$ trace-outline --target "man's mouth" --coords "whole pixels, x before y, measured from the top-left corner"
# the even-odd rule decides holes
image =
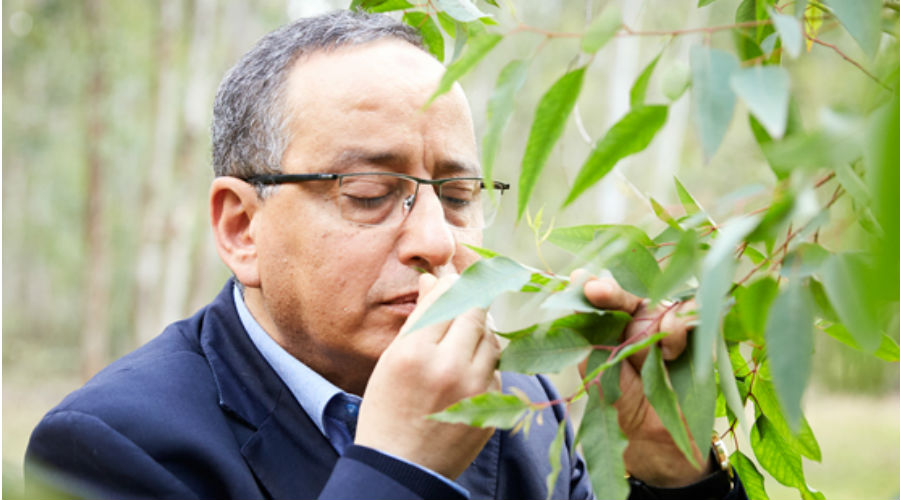
[[[402,315],[407,316],[412,313],[416,306],[418,298],[418,292],[412,292],[399,295],[381,303],[392,311]]]

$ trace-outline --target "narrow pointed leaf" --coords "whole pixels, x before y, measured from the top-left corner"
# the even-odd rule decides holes
[[[585,191],[603,178],[606,174],[610,172],[617,162],[627,156],[640,152],[648,146],[656,134],[666,122],[668,108],[664,106],[655,105],[640,107],[631,111],[610,128],[606,134],[599,142],[581,168],[574,182],[571,190],[563,206],[569,205]]]
[[[427,49],[433,55],[440,61],[443,62],[445,53],[444,42],[443,36],[438,26],[431,17],[424,13],[412,11],[404,14],[403,19],[404,23],[418,30],[420,33]]]
[[[747,217],[731,220],[720,232],[702,263],[701,281],[697,296],[700,308],[698,330],[690,337],[695,346],[693,351],[698,372],[707,373],[712,363],[712,353],[716,337],[720,329],[719,327],[726,296],[730,288],[736,263],[734,253],[738,244],[758,224],[758,217]]]
[[[538,373],[555,373],[586,358],[593,349],[591,343],[580,333],[580,329],[591,329],[597,321],[598,316],[590,314],[578,314],[555,320],[545,331],[539,327],[534,334],[513,339],[501,354],[499,369],[529,374]]]
[[[691,74],[690,69],[687,65],[680,61],[676,61],[663,72],[661,77],[660,86],[661,91],[666,97],[672,101],[677,101],[689,86],[691,82]]]
[[[568,117],[573,109],[581,89],[586,67],[581,67],[562,76],[542,97],[537,107],[523,158],[519,184],[517,220],[521,219],[537,180],[553,148],[563,132]]]
[[[791,58],[796,58],[801,54],[803,43],[803,35],[800,21],[793,16],[781,14],[770,10],[769,15],[782,42],[782,46]]]
[[[493,179],[493,167],[501,136],[508,123],[514,108],[515,96],[524,84],[526,78],[528,66],[527,62],[520,60],[513,60],[502,69],[499,75],[493,92],[487,106],[487,129],[482,140],[482,169],[486,184],[490,185]]]
[[[801,400],[811,372],[813,344],[813,304],[807,288],[794,280],[788,286],[775,300],[770,310],[766,328],[766,341],[773,383],[789,422],[794,429],[798,428],[802,414]]]
[[[471,0],[437,0],[438,6],[451,17],[458,21],[465,23],[471,22],[489,16],[477,8]]]
[[[431,419],[449,423],[462,423],[478,427],[494,427],[500,429],[511,429],[525,414],[530,407],[517,396],[495,392],[488,392],[464,399],[452,405],[441,412],[429,415]]]
[[[872,199],[867,185],[849,165],[845,163],[835,165],[834,171],[838,180],[842,186],[856,203],[863,207],[870,206]]]
[[[665,270],[656,277],[650,289],[650,297],[653,303],[668,297],[674,292],[684,286],[685,282],[694,275],[699,257],[697,250],[699,240],[695,231],[688,230],[683,232],[682,236],[677,243]]]
[[[850,34],[859,44],[868,57],[873,59],[878,49],[881,36],[881,20],[882,0],[828,0],[827,4]]]
[[[630,92],[630,105],[632,109],[644,105],[645,98],[648,85],[653,72],[662,53],[660,53],[647,65],[635,81]]]
[[[650,349],[641,371],[641,378],[643,382],[645,395],[678,447],[694,466],[699,469],[699,465],[693,455],[690,440],[679,410],[677,397],[666,379],[666,373],[659,347],[653,344]],[[709,408],[711,415],[714,408]]]
[[[592,386],[589,390],[588,404],[578,432],[577,441],[582,444],[585,458],[595,497],[605,499],[625,499],[629,492],[629,485],[625,478],[625,470],[623,454],[628,443],[618,424],[617,410],[603,398],[596,387]]]
[[[717,353],[716,357],[717,371],[719,378],[719,385],[727,406],[738,421],[745,433],[747,429],[744,417],[743,408],[743,400],[737,382],[729,353],[724,339],[721,336],[716,338],[716,345]]]
[[[765,490],[763,475],[757,469],[754,463],[745,455],[739,451],[736,451],[728,458],[740,478],[748,497],[757,500],[770,500]]]
[[[674,180],[678,196],[687,215],[694,215],[702,211],[699,205],[694,198],[682,184],[676,176]]]
[[[730,86],[730,76],[740,67],[737,59],[729,53],[701,46],[692,46],[690,56],[690,61],[692,76],[692,114],[694,123],[698,130],[702,147],[707,158],[711,157],[718,148],[730,123],[735,103],[735,95]]]
[[[760,346],[764,343],[765,330],[770,308],[778,293],[778,286],[774,279],[767,276],[746,287],[740,288],[735,291],[735,307],[744,330],[753,342]]]
[[[889,362],[895,362],[900,361],[900,347],[895,340],[886,334],[882,334],[880,346],[872,354],[879,358]],[[862,351],[859,345],[843,324],[835,323],[825,329],[825,332],[837,340],[855,349]]]
[[[546,479],[547,500],[552,500],[552,496],[554,491],[554,487],[558,479],[561,468],[561,454],[564,442],[565,434],[566,422],[564,421],[558,423],[558,428],[554,439],[550,445],[548,453],[548,459],[551,466],[551,470]]]
[[[750,110],[772,137],[779,139],[784,136],[787,124],[789,96],[790,78],[786,70],[779,66],[756,66],[735,71],[730,79],[731,86],[735,93],[742,98]]]
[[[583,36],[581,45],[582,49],[585,53],[592,54],[596,52],[615,36],[622,24],[622,16],[621,12],[616,4],[610,3],[604,9],[591,23]]]
[[[681,227],[672,215],[658,202],[654,198],[650,197],[651,206],[655,214],[661,221],[665,222],[668,226],[672,228],[680,231]]]
[[[717,394],[715,380],[712,374],[698,374],[692,358],[689,352],[685,352],[677,359],[669,364],[668,371],[670,379],[691,436],[696,443],[706,443],[708,438],[712,434]]]
[[[630,344],[620,350],[613,356],[602,363],[589,372],[587,376],[583,378],[583,384],[589,384],[595,378],[606,370],[614,366],[635,353],[642,350],[664,338],[668,334],[665,332],[660,332],[638,341]]]
[[[437,97],[449,91],[455,82],[469,71],[492,49],[503,39],[502,35],[485,32],[481,32],[469,40],[464,51],[447,69],[441,79],[435,92],[431,95],[426,103],[426,106],[430,105]]]
[[[865,352],[874,352],[881,344],[881,332],[878,324],[872,313],[871,305],[877,300],[875,291],[867,288],[865,278],[873,272],[859,256],[852,254],[833,254],[823,266],[822,282],[828,298],[844,324]]]
[[[432,324],[454,318],[472,308],[485,308],[491,304],[496,297],[503,293],[518,290],[531,279],[532,271],[510,259],[501,256],[488,259],[480,259],[463,271],[458,280],[442,295],[438,298],[407,332],[412,332]]]

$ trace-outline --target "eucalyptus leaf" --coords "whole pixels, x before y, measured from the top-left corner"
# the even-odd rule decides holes
[[[743,410],[743,402],[732,365],[731,360],[725,340],[721,336],[716,338],[716,345],[717,353],[716,357],[717,371],[719,378],[719,386],[728,408],[741,425],[741,426],[746,433],[746,425]]]
[[[528,404],[523,402],[518,396],[496,392],[487,392],[461,400],[442,411],[428,416],[434,420],[450,423],[462,423],[478,427],[494,427],[500,429],[511,429],[525,415],[529,408]]]
[[[708,160],[718,149],[731,121],[736,97],[730,85],[731,75],[739,69],[738,60],[729,53],[695,44],[690,50],[690,62],[692,77],[692,116],[699,133],[701,145]]]
[[[678,400],[676,395],[670,386],[666,378],[666,373],[659,347],[653,344],[650,349],[641,371],[641,376],[645,395],[676,444],[685,456],[695,468],[701,469],[692,451],[690,439],[679,409]],[[714,407],[707,408],[711,416]]]
[[[693,351],[698,372],[707,374],[712,362],[712,351],[719,328],[721,315],[726,302],[726,295],[731,287],[732,279],[736,265],[734,253],[738,244],[758,223],[758,217],[743,217],[730,220],[722,229],[702,263],[701,280],[697,296],[700,308],[699,316],[700,324],[691,340],[695,347]]]
[[[765,416],[760,416],[755,423],[751,432],[751,446],[758,461],[776,480],[787,486],[799,488],[805,488],[805,482],[800,455],[790,448],[771,425]]]
[[[764,344],[764,339],[766,324],[771,306],[778,294],[778,286],[773,278],[767,276],[745,287],[739,288],[734,292],[735,302],[734,308],[737,312],[743,328],[753,342],[758,345]]]
[[[784,136],[787,124],[790,83],[790,78],[786,70],[779,66],[755,66],[738,70],[733,73],[730,79],[731,86],[735,93],[742,98],[752,112],[772,137],[779,139]]]
[[[694,230],[685,230],[679,239],[664,271],[658,275],[651,285],[649,296],[654,303],[669,296],[683,286],[694,274],[700,257],[698,250],[699,238]]]
[[[819,271],[831,254],[825,249],[818,244],[807,242],[799,244],[786,255],[782,265],[781,274],[787,277],[798,278],[804,278],[819,272]]]
[[[614,3],[609,3],[591,23],[582,38],[581,45],[582,50],[586,53],[591,54],[595,53],[614,37],[616,33],[622,25],[622,14],[618,6]]]
[[[874,352],[881,344],[881,330],[873,314],[871,305],[877,301],[876,291],[866,287],[866,277],[874,272],[860,255],[846,253],[842,254],[834,254],[824,263],[822,280],[827,296],[840,318],[864,352]]]
[[[754,402],[756,402],[758,411],[765,415],[769,422],[782,438],[790,447],[806,457],[816,461],[822,461],[821,449],[809,424],[805,417],[801,417],[799,427],[795,430],[788,421],[780,403],[774,387],[770,379],[759,375],[754,382],[753,387]],[[762,365],[768,367],[768,363]]]
[[[555,436],[549,447],[548,458],[551,466],[551,470],[546,478],[547,500],[553,500],[552,498],[556,483],[561,469],[561,454],[565,438],[566,421],[563,421],[558,423],[558,428]]]
[[[808,289],[796,280],[792,280],[787,287],[775,300],[770,310],[766,325],[766,342],[773,382],[780,401],[792,428],[798,428],[802,414],[801,400],[811,372],[813,347],[813,305]]]
[[[662,53],[661,51],[642,71],[632,86],[630,93],[630,105],[632,109],[638,107],[643,106],[646,96],[646,92],[650,79]]]
[[[421,12],[410,11],[405,13],[403,16],[404,23],[417,29],[421,34],[426,47],[430,53],[436,57],[439,61],[443,62],[445,53],[444,40],[439,27],[430,16]]]
[[[703,211],[700,206],[694,198],[683,185],[677,177],[673,177],[676,188],[676,192],[687,215],[694,215]]]
[[[691,81],[691,72],[689,66],[680,61],[674,61],[662,74],[660,84],[661,91],[667,98],[674,102],[680,98],[690,85]]]
[[[900,361],[900,347],[895,340],[886,334],[882,334],[881,339],[881,344],[872,354],[879,358],[889,362],[896,362]],[[824,331],[832,337],[841,342],[855,349],[862,351],[859,345],[844,325],[836,323],[827,327]]]
[[[668,108],[665,106],[654,105],[640,107],[632,110],[609,129],[606,134],[597,144],[581,168],[563,205],[567,206],[580,196],[583,192],[603,178],[615,165],[618,161],[627,156],[640,152],[648,146],[656,134],[666,122]]]
[[[740,478],[748,497],[757,500],[768,500],[769,498],[765,490],[764,482],[764,478],[750,459],[738,450],[730,455],[729,460]]]
[[[537,180],[554,146],[562,134],[568,117],[573,109],[581,89],[586,67],[582,67],[565,74],[543,95],[537,107],[523,158],[519,182],[517,220],[521,219]]]
[[[650,197],[650,200],[652,209],[658,218],[672,228],[677,230],[681,230],[680,226],[673,216],[657,201],[654,198]]]
[[[591,342],[579,331],[583,329],[587,330],[601,326],[602,322],[597,315],[587,314],[575,314],[555,321],[545,328],[537,328],[534,334],[513,339],[501,354],[499,369],[529,374],[538,373],[557,372],[586,358],[593,350]]]
[[[679,406],[682,412],[691,436],[696,443],[705,443],[713,431],[713,427],[717,393],[715,378],[710,374],[700,374],[696,372],[696,367],[689,352],[685,352],[677,359],[669,363],[668,372],[673,388],[677,396]]]
[[[465,49],[461,55],[452,63],[448,67],[441,79],[435,92],[431,95],[426,103],[426,107],[432,103],[436,98],[450,90],[455,82],[469,71],[492,49],[503,39],[503,36],[498,34],[485,32],[480,32],[465,42]],[[457,40],[462,39],[459,36]]]
[[[465,23],[471,22],[489,16],[478,9],[472,1],[468,0],[436,0],[438,6],[443,11],[456,20]]]
[[[782,46],[791,58],[797,58],[801,54],[803,38],[802,28],[799,20],[793,16],[780,14],[770,9],[769,15],[782,42]]]
[[[528,62],[520,60],[512,60],[500,72],[495,86],[487,105],[487,128],[482,140],[482,170],[486,185],[491,185],[493,178],[493,167],[501,136],[508,123],[513,111],[515,97],[524,84],[527,74]]]
[[[849,33],[857,42],[870,59],[874,59],[878,49],[881,36],[881,20],[882,0],[827,0],[827,4]]]
[[[589,398],[576,440],[582,444],[584,457],[593,488],[593,493],[596,498],[609,499],[624,499],[628,496],[630,488],[626,479],[623,454],[628,443],[618,424],[618,413],[614,407],[605,401],[596,387],[592,386],[588,389]]]
[[[518,290],[531,279],[532,271],[506,257],[499,256],[494,258],[478,260],[463,271],[458,280],[442,295],[434,302],[407,332],[412,332],[432,324],[454,318],[473,308],[485,308],[491,304],[496,297],[503,293]]]

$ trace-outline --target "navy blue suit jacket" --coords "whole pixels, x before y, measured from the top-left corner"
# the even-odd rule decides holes
[[[120,498],[160,497],[175,498],[453,498],[459,495],[442,482],[416,468],[365,447],[352,446],[340,457],[247,337],[232,300],[231,279],[217,298],[190,318],[170,325],[160,336],[110,365],[45,416],[31,437],[26,456],[26,482],[48,481],[77,496]],[[475,498],[547,498],[545,479],[550,468],[546,454],[562,416],[560,407],[544,409],[543,425],[534,425],[528,435],[497,431],[476,459],[458,480]],[[566,432],[566,452],[562,454],[562,472],[554,487],[553,498],[586,498],[592,494],[582,458],[571,453],[572,435]],[[503,386],[521,388],[533,401],[557,399],[557,395],[545,378],[503,373]]]

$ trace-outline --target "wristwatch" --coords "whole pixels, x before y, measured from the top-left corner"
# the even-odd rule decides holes
[[[649,485],[638,479],[630,476],[627,479],[631,487],[631,493],[628,500],[717,500],[726,497],[734,487],[734,473],[729,461],[727,450],[724,443],[714,433],[710,455],[711,462],[716,470],[711,474],[696,482],[686,486],[675,488],[663,488]]]

